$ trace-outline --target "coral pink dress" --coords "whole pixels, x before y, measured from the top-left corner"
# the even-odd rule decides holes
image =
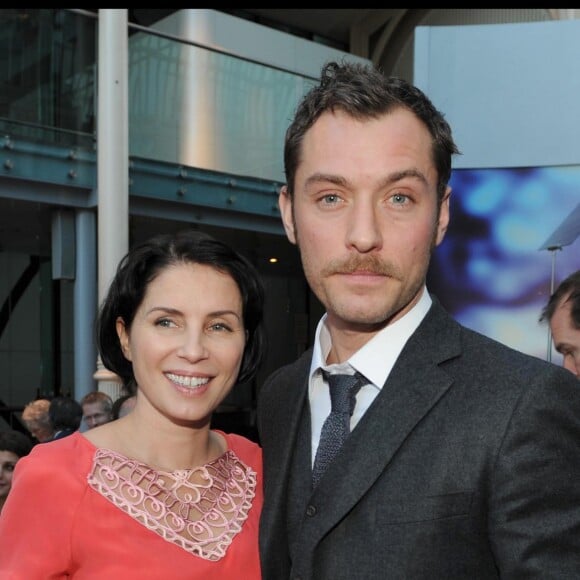
[[[228,451],[215,461],[194,470],[162,472],[108,450],[97,448],[78,432],[68,437],[37,445],[30,454],[19,461],[15,470],[12,489],[0,516],[0,580],[98,579],[117,580],[213,580],[258,580],[260,576],[258,545],[258,526],[262,503],[262,462],[261,447],[240,435],[221,433],[227,441]]]

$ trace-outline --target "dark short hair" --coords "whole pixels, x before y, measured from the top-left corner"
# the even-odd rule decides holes
[[[131,399],[136,396],[133,394],[128,394],[121,396],[115,400],[113,404],[111,413],[113,420],[119,419],[120,411],[121,413],[121,408],[125,402]]]
[[[116,330],[116,319],[121,317],[129,331],[136,313],[144,298],[148,286],[163,270],[172,265],[189,263],[206,265],[231,276],[238,286],[242,298],[243,322],[248,337],[237,382],[246,382],[254,377],[263,358],[264,337],[263,318],[264,289],[258,272],[249,260],[226,244],[205,233],[194,230],[187,230],[172,234],[160,234],[132,248],[122,259],[99,312],[96,326],[99,351],[104,366],[119,376],[130,393],[135,391],[135,379],[131,362],[125,358]]]
[[[577,329],[580,329],[580,270],[577,270],[562,281],[550,297],[540,316],[540,321],[546,321],[550,322],[556,310],[563,302],[571,302],[571,317],[573,326]]]
[[[429,99],[420,89],[400,78],[386,76],[378,69],[371,65],[349,62],[342,63],[328,62],[322,69],[319,83],[310,89],[298,104],[294,118],[286,132],[284,152],[284,163],[288,192],[292,197],[296,171],[301,158],[302,142],[305,134],[324,112],[340,110],[357,119],[365,119],[376,118],[399,108],[404,108],[415,114],[428,130],[432,137],[433,160],[438,174],[437,192],[439,200],[442,200],[451,175],[451,167],[452,155],[460,153],[453,140],[451,129],[441,112],[437,110]]]
[[[0,430],[0,451],[8,451],[13,453],[20,458],[29,454],[35,444],[28,436],[18,431],[11,429],[6,430]]]
[[[82,407],[75,399],[65,396],[60,396],[52,399],[50,403],[49,412],[49,416],[53,429],[57,431],[64,429],[70,429],[75,430],[79,429],[82,419],[83,414]]]

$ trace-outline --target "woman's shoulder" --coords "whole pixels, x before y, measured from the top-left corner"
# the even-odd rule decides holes
[[[262,458],[262,450],[259,444],[244,436],[234,433],[227,433],[218,430],[217,432],[221,434],[225,438],[228,449],[234,452],[240,459],[249,464],[254,465],[258,462],[261,464]]]
[[[94,450],[91,445],[80,433],[76,432],[64,438],[52,441],[37,444],[29,454],[18,461],[14,472],[12,493],[19,489],[19,497],[25,498],[36,493],[41,488],[47,497],[72,497],[73,493],[81,492],[86,486],[87,475],[91,467],[94,454]]]
[[[40,470],[44,469],[53,472],[57,466],[64,465],[68,468],[72,465],[78,465],[83,463],[83,460],[90,461],[94,453],[94,447],[80,432],[76,432],[68,436],[55,440],[36,444],[33,448],[29,455],[22,458],[18,463],[29,468],[32,466]]]
[[[79,431],[75,431],[75,432],[62,438],[36,445],[34,449],[46,454],[51,454],[55,455],[66,454],[71,452],[78,453],[89,453],[94,452],[95,446]]]

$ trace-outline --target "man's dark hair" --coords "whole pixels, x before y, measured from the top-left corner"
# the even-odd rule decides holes
[[[78,430],[81,424],[83,414],[82,407],[76,400],[65,396],[60,396],[53,399],[50,404],[49,413],[49,417],[54,430],[58,431],[66,429]]]
[[[111,413],[113,420],[119,419],[121,408],[125,402],[131,399],[137,395],[131,394],[126,394],[116,399],[113,404]]]
[[[286,132],[284,154],[284,163],[288,194],[293,195],[295,175],[301,156],[302,142],[305,134],[323,113],[340,110],[358,120],[377,118],[400,108],[410,110],[425,125],[432,137],[433,160],[438,174],[437,192],[439,200],[443,199],[451,174],[451,155],[460,153],[453,140],[451,129],[441,112],[436,109],[429,99],[420,89],[400,78],[386,76],[378,69],[371,65],[348,62],[343,63],[329,62],[322,69],[320,82],[309,90],[298,105],[294,118]]]
[[[563,303],[571,302],[571,317],[573,326],[577,329],[580,329],[580,269],[570,275],[561,282],[549,299],[540,316],[540,321],[546,321],[550,322],[557,308]]]

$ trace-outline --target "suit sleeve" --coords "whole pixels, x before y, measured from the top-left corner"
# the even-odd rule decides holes
[[[580,578],[580,382],[570,373],[554,365],[546,382],[546,374],[542,373],[532,379],[514,410],[492,473],[489,516],[489,535],[502,578],[551,579]]]
[[[12,487],[0,516],[0,578],[14,580],[46,580],[52,578],[68,577],[72,534],[72,521],[82,488],[70,473],[76,459],[70,457],[66,463],[56,458],[49,447],[55,443],[44,443],[36,446],[30,455],[21,459],[17,464],[14,473]]]

